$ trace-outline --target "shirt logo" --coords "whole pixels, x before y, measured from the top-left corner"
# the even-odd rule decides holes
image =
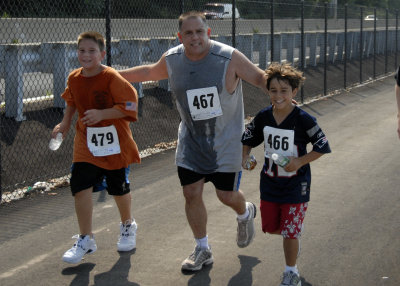
[[[125,106],[125,110],[131,111],[135,111],[137,110],[137,106],[135,102],[126,102]]]

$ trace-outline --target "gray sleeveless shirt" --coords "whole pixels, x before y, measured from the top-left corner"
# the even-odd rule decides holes
[[[176,153],[176,165],[199,173],[206,174],[217,172],[237,172],[241,170],[242,147],[241,138],[244,128],[244,118],[242,84],[241,79],[232,95],[226,89],[225,77],[228,65],[232,59],[233,47],[211,40],[211,47],[209,53],[206,57],[198,61],[191,61],[184,55],[184,48],[182,44],[169,50],[166,55],[166,60],[171,90],[176,98],[177,108],[180,114],[181,120],[178,133],[178,143]]]

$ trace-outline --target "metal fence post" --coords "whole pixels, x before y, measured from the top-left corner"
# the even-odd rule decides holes
[[[232,0],[232,47],[236,47],[236,40],[235,36],[236,32],[236,15],[235,11],[236,5],[236,0]]]
[[[301,45],[300,49],[301,53],[301,60],[300,58],[301,67],[300,69],[304,71],[305,67],[305,59],[304,34],[304,0],[302,0],[301,3]],[[303,104],[304,100],[304,90],[305,89],[301,88],[301,101]]]
[[[347,14],[348,9],[348,5],[346,2],[345,7],[345,22],[344,39],[344,89],[346,89],[347,85],[347,23],[348,19]]]
[[[112,66],[111,45],[111,0],[105,0],[105,18],[106,28],[106,56],[107,66]]]
[[[184,0],[180,0],[180,14],[183,14],[184,12]]]
[[[373,79],[376,79],[376,49],[377,51],[376,43],[377,45],[376,36],[377,31],[376,22],[376,8],[374,8],[374,29],[373,46]]]
[[[359,55],[360,62],[359,73],[360,83],[362,83],[362,74],[363,50],[364,46],[363,45],[363,7],[361,7],[360,10],[360,40],[359,44],[360,50],[359,48],[360,57]]]
[[[395,42],[396,40],[395,45],[395,66],[394,68],[396,69],[398,65],[398,16],[399,12],[400,11],[396,10],[396,19],[395,36]]]
[[[386,75],[388,68],[387,70],[388,62],[388,10],[387,8],[385,12],[386,14],[386,19],[385,36],[385,64],[384,71]]]
[[[326,1],[324,5],[325,11],[325,20],[324,39],[324,95],[328,94],[327,93],[327,45],[328,31],[327,33],[328,27],[328,4]]]
[[[271,50],[270,49],[271,60],[271,64],[274,60],[274,56],[273,58],[274,50],[274,2],[275,1],[271,0],[270,5],[270,40],[271,46],[270,44]]]

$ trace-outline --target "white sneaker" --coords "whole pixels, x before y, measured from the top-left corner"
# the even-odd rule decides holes
[[[82,237],[81,236],[77,234],[72,237],[72,238],[77,239],[75,243],[72,248],[65,252],[62,258],[63,262],[71,263],[75,264],[80,262],[85,254],[90,254],[94,253],[97,249],[97,246],[93,235],[91,238],[90,235],[86,235]]]
[[[120,223],[120,235],[117,244],[118,251],[129,251],[135,248],[136,248],[136,235],[137,225],[135,221],[133,221],[129,224],[124,224]]]

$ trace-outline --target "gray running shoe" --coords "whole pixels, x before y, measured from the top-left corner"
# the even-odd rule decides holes
[[[254,204],[250,202],[246,202],[246,206],[249,212],[249,214],[248,218],[244,220],[239,220],[238,218],[237,237],[237,243],[238,247],[242,248],[246,247],[251,243],[255,236],[254,219],[256,216],[256,208]]]
[[[300,275],[291,271],[287,271],[289,272],[284,272],[282,277],[282,281],[280,285],[281,286],[301,286],[301,282]]]
[[[196,246],[193,252],[189,256],[189,257],[184,260],[182,264],[182,270],[198,271],[199,270],[204,266],[202,265],[208,265],[213,263],[213,258],[212,254],[211,249],[202,249],[198,246]]]

